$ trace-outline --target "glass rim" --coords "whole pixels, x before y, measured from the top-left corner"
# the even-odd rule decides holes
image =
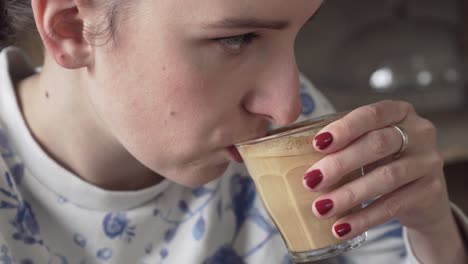
[[[323,127],[339,119],[349,113],[351,111],[341,111],[343,112],[338,112],[308,119],[282,127],[269,131],[267,136],[257,138],[234,144],[235,147],[239,147],[247,145],[251,145],[275,139],[283,136],[290,135],[298,134],[310,129],[319,127]]]

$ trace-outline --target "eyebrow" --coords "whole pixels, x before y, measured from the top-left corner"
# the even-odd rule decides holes
[[[281,30],[288,27],[291,23],[289,21],[279,20],[263,20],[256,18],[226,18],[219,21],[209,24],[204,24],[203,27],[208,28],[234,28],[238,29],[245,28],[261,28],[277,30]],[[323,5],[321,5],[311,17],[307,20],[306,24],[308,24],[314,20],[321,9]]]
[[[280,30],[288,27],[291,24],[287,21],[279,20],[263,20],[256,18],[226,18],[222,20],[211,24],[205,24],[204,27],[211,28],[263,28],[267,29]]]

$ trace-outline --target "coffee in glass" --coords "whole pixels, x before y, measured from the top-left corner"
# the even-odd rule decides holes
[[[308,190],[303,186],[303,178],[305,171],[326,155],[315,151],[313,144],[314,136],[326,125],[338,119],[345,114],[340,113],[309,120],[272,131],[268,136],[237,144],[236,145],[255,184],[258,193],[264,205],[281,234],[294,261],[301,262],[317,260],[327,258],[361,245],[366,239],[366,233],[345,242],[334,237],[332,233],[332,226],[339,218],[350,212],[324,220],[314,216],[311,206],[313,202],[321,193]],[[360,169],[344,177],[342,181],[324,192],[334,189],[362,175]],[[351,211],[361,209],[360,205]]]

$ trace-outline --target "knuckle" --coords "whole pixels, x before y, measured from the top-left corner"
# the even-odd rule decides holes
[[[373,221],[371,212],[369,212],[365,210],[355,210],[345,214],[336,222],[334,223],[347,223],[351,224],[352,228],[352,234],[356,234],[357,235],[362,234],[362,233],[367,231],[375,226],[374,221]],[[317,262],[312,262],[315,263]]]
[[[411,102],[405,101],[399,101],[400,104],[402,108],[405,113],[411,113],[415,112],[415,108],[414,108],[413,104],[409,103]]]
[[[398,184],[399,175],[398,171],[395,166],[391,166],[387,165],[381,168],[381,176],[383,184],[389,188],[392,189],[396,188]]]
[[[433,177],[434,178],[430,179],[420,186],[421,190],[421,198],[419,204],[418,202],[418,206],[420,209],[424,209],[426,210],[431,209],[438,200],[442,197],[446,197],[447,195],[445,188],[444,182],[439,178]]]
[[[369,105],[363,106],[362,111],[365,112],[366,115],[373,123],[378,124],[381,122],[383,113],[382,113],[383,111],[379,108],[377,104],[373,104],[375,105]]]
[[[438,169],[442,169],[444,166],[445,161],[442,155],[438,151],[434,151],[434,152],[431,159],[431,163],[433,164],[433,168],[437,170]]]
[[[331,162],[333,167],[335,171],[335,173],[340,174],[346,170],[346,166],[344,160],[338,155],[333,155],[331,158]]]
[[[431,196],[435,197],[439,197],[444,193],[445,189],[444,185],[442,181],[438,179],[435,179],[430,182],[429,187],[428,189],[431,194]]]
[[[373,220],[372,222],[371,217],[368,212],[361,212],[363,213],[359,213],[359,217],[357,218],[356,218],[355,222],[360,230],[367,230],[371,229],[374,225],[373,224]]]
[[[383,156],[389,154],[386,152],[388,152],[390,144],[389,139],[385,134],[379,131],[374,131],[369,134],[369,135],[371,139],[371,152],[379,156]]]
[[[422,119],[421,122],[421,126],[420,124],[421,129],[420,134],[424,135],[425,138],[432,143],[435,143],[436,141],[437,134],[437,130],[435,126],[432,122],[427,119]]]
[[[392,218],[396,216],[400,213],[402,209],[402,205],[400,201],[395,198],[392,197],[392,198],[387,199],[383,204],[385,210],[388,218]]]
[[[345,187],[342,191],[343,196],[345,203],[346,203],[352,206],[353,205],[358,203],[357,198],[357,196],[355,192],[352,188],[348,187]]]
[[[345,138],[349,138],[351,137],[350,134],[351,134],[353,130],[352,127],[353,127],[352,122],[347,118],[343,118],[335,122],[335,127]]]

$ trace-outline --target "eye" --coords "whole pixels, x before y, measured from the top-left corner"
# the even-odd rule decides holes
[[[222,46],[232,52],[240,52],[244,47],[245,46],[251,43],[254,39],[258,37],[258,35],[254,33],[247,33],[249,34],[245,34],[236,36],[221,38],[217,39]]]

